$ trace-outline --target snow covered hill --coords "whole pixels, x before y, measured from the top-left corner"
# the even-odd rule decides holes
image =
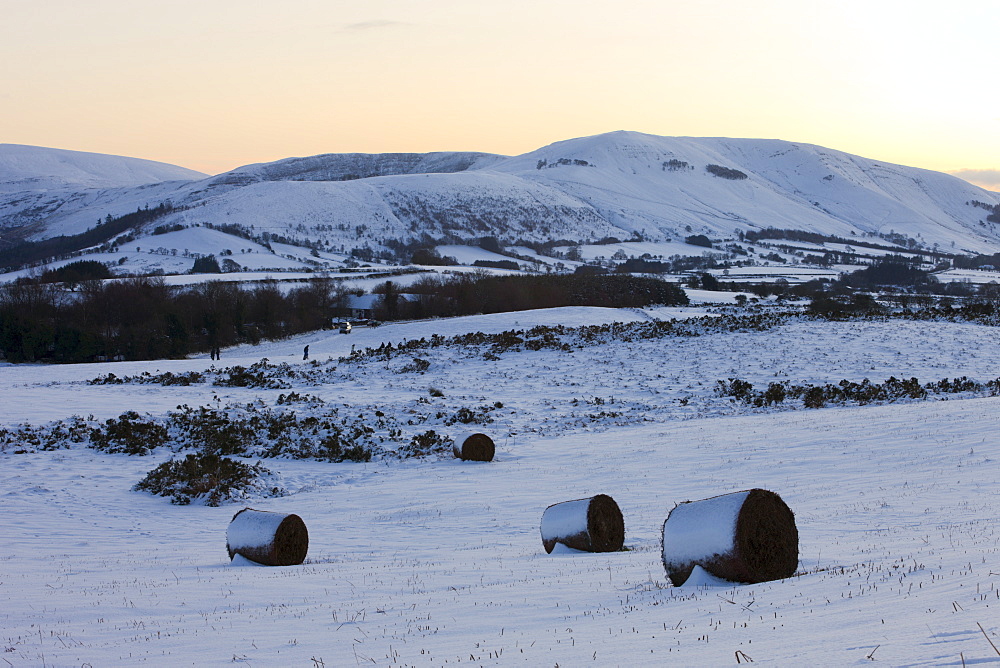
[[[26,191],[79,190],[94,188],[120,188],[141,186],[146,184],[177,180],[191,181],[206,178],[204,173],[169,164],[148,160],[85,152],[12,144],[0,144],[0,193],[14,193]]]
[[[739,232],[770,227],[801,229],[847,237],[895,232],[950,252],[992,252],[1000,249],[1000,230],[986,220],[989,210],[975,204],[1000,205],[1000,196],[946,174],[880,162],[816,146],[776,140],[662,137],[632,132],[615,132],[559,142],[517,157],[464,153],[323,155],[248,166],[202,180],[113,188],[0,193],[0,228],[22,228],[22,235],[37,239],[82,231],[107,215],[117,216],[167,201],[179,208],[156,225],[236,224],[256,232],[315,242],[327,250],[345,252],[365,246],[378,250],[416,241],[455,241],[493,235],[506,242],[559,240],[593,241],[608,237],[676,243],[692,233],[730,239]]]
[[[627,232],[634,231],[651,240],[660,240],[663,234],[677,239],[693,232],[715,237],[732,235],[734,231],[771,227],[807,230],[846,237],[856,234],[897,232],[945,250],[979,248],[981,243],[996,246],[999,238],[990,224],[982,224],[988,212],[969,202],[997,203],[997,195],[948,174],[884,163],[813,145],[766,139],[672,138],[629,132],[614,133],[561,142],[503,163],[496,168],[548,183],[588,203],[608,221]]]

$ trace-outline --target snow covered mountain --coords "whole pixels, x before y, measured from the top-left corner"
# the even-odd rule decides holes
[[[561,142],[513,159],[498,167],[531,178],[542,179],[592,206],[616,227],[655,239],[657,231],[676,238],[692,231],[713,237],[732,235],[734,231],[768,227],[798,229],[837,235],[898,232],[927,243],[969,250],[996,246],[1000,237],[985,220],[989,212],[970,202],[997,203],[1000,197],[948,174],[884,163],[813,145],[776,140],[709,138],[666,138],[631,132],[614,133]]]
[[[715,238],[734,237],[737,232],[770,227],[800,229],[843,236],[896,232],[951,252],[992,252],[1000,250],[1000,231],[988,220],[989,208],[1000,204],[1000,195],[946,174],[880,162],[821,147],[778,140],[662,137],[633,132],[615,132],[558,142],[515,158],[478,153],[380,154],[331,154],[248,166],[201,180],[21,191],[0,190],[0,228],[33,239],[80,232],[108,215],[118,216],[166,201],[178,208],[155,225],[235,224],[288,238],[314,241],[326,248],[345,251],[364,246],[377,249],[420,240],[453,241],[492,235],[506,241],[595,240],[607,237],[676,241],[695,233]]]
[[[0,144],[0,193],[13,193],[26,191],[77,190],[96,188],[125,188],[166,181],[179,180],[191,181],[206,178],[205,174],[174,165],[148,160],[92,153],[13,144]]]
[[[269,163],[249,165],[220,175],[211,180],[213,184],[226,184],[243,185],[264,181],[344,181],[381,176],[428,173],[453,173],[476,168],[485,168],[505,158],[501,156],[481,153],[439,152],[423,154],[406,153],[388,154],[326,154],[301,158],[291,158]]]

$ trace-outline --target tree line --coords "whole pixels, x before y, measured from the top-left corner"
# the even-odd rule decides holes
[[[344,315],[352,292],[343,282],[320,277],[284,293],[273,280],[249,287],[215,281],[192,287],[169,287],[159,276],[106,281],[86,280],[67,289],[67,284],[22,280],[0,286],[0,357],[12,362],[75,362],[175,358],[241,343],[257,343],[330,327],[335,316]],[[408,288],[404,297],[400,287],[389,280],[379,287],[375,316],[382,320],[412,319],[578,305],[621,307],[687,303],[687,297],[679,287],[654,279],[629,276],[586,276],[564,275],[493,276],[480,272],[453,278],[426,278]]]
[[[181,288],[168,286],[159,276],[105,281],[82,281],[73,292],[58,284],[24,280],[0,286],[0,356],[12,362],[77,362],[124,359],[131,360],[173,358],[245,342],[256,343],[263,339],[274,339],[329,326],[331,314],[345,298],[345,291],[329,279],[318,279],[284,294],[272,280],[250,288],[214,281],[194,287]]]
[[[652,278],[623,275],[556,274],[536,275],[491,275],[484,272],[475,272],[455,277],[443,278],[436,276],[425,277],[407,288],[408,298],[401,295],[400,288],[390,281],[374,289],[382,296],[376,304],[375,317],[384,320],[429,318],[516,311],[567,306],[640,307],[654,304],[681,305],[688,303],[686,293],[676,285]]]

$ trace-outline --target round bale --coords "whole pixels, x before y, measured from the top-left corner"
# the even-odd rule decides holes
[[[542,542],[547,553],[551,553],[557,543],[579,550],[591,552],[605,552],[618,551],[623,548],[625,529],[623,516],[619,507],[612,497],[604,494],[599,494],[593,497],[554,504],[547,507],[543,513],[540,526]]]
[[[475,432],[466,432],[458,436],[453,445],[453,452],[457,458],[468,461],[479,461],[488,462],[493,460],[495,453],[495,445],[493,440],[486,434]]]
[[[764,489],[752,489],[679,504],[669,514],[663,526],[662,541],[662,561],[673,586],[681,586],[688,578],[696,564],[714,576],[731,582],[756,583],[786,578],[794,575],[798,562],[798,535],[793,513],[778,494]]]
[[[244,508],[233,517],[227,529],[227,549],[231,560],[238,554],[256,563],[269,566],[283,566],[303,564],[308,548],[308,531],[303,521],[298,515],[281,513]]]

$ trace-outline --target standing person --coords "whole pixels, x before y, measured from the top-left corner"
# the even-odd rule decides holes
[[[304,346],[303,360],[308,360],[309,350],[309,345]]]

